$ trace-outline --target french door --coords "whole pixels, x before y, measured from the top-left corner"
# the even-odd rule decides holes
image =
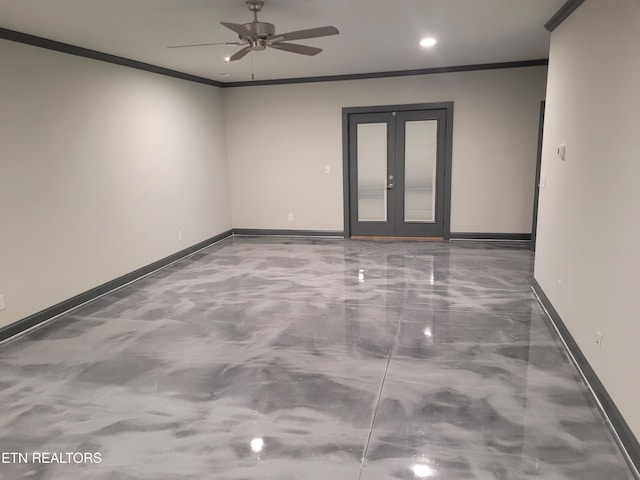
[[[445,232],[445,202],[449,200],[445,194],[445,151],[447,143],[447,109],[429,109],[425,110],[395,111],[368,113],[353,113],[348,115],[349,183],[349,223],[351,236],[416,236],[443,237]]]

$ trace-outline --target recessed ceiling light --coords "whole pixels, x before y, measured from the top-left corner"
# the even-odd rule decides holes
[[[420,45],[423,47],[432,47],[437,44],[437,40],[434,38],[430,38],[425,38],[420,41]]]
[[[220,73],[219,75],[223,77],[229,77],[232,76],[228,73]]]
[[[229,62],[230,61],[230,57],[228,56],[224,58],[225,62]]]

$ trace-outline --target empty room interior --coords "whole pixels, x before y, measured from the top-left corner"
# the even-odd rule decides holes
[[[640,480],[640,375],[640,294],[640,93],[640,4],[639,0],[136,0],[0,0],[0,479],[415,480]]]

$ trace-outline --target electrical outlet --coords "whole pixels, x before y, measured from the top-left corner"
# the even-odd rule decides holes
[[[178,240],[178,241],[182,241],[183,237],[182,232],[182,230],[178,230],[177,234]]]
[[[602,347],[602,333],[599,331],[597,331],[596,334],[596,347],[598,351],[600,351]]]
[[[546,174],[542,174],[540,180],[540,182],[539,187],[544,189],[545,187],[546,189]]]
[[[330,174],[331,172],[330,165],[325,165],[324,168],[324,173],[326,174]]]
[[[0,311],[5,309],[6,307],[4,297],[4,295],[0,294]]]
[[[290,213],[288,215],[288,221],[291,221],[289,222],[293,221],[293,215],[294,214]]]

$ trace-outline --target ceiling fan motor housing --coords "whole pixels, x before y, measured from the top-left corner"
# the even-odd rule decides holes
[[[254,50],[264,50],[267,45],[267,40],[271,37],[275,36],[275,27],[272,23],[258,21],[257,15],[262,9],[264,2],[260,0],[247,0],[246,4],[248,8],[254,15],[254,21],[242,25],[253,34],[251,37],[244,37],[239,34],[239,38],[244,41],[248,41]]]
[[[265,39],[271,36],[275,36],[275,27],[273,24],[265,22],[254,22],[247,23],[242,25],[248,30],[256,37]]]

